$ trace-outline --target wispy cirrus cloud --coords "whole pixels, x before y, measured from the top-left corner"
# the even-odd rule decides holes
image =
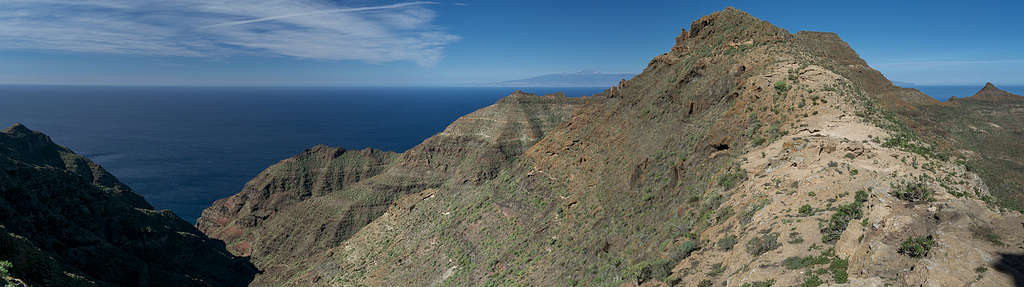
[[[423,65],[433,65],[443,58],[445,47],[460,38],[431,23],[437,14],[429,8],[436,2],[408,2],[395,4],[348,7],[329,2],[314,0],[276,1],[269,0],[257,1],[191,0],[176,1],[24,0],[0,0],[0,49],[38,49],[120,54],[201,57],[221,57],[235,55],[281,55],[301,58],[377,62],[410,61]]]

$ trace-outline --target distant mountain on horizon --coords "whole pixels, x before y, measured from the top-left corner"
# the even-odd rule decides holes
[[[630,73],[605,73],[594,71],[581,71],[572,73],[563,73],[549,74],[523,79],[498,82],[490,84],[490,86],[509,87],[610,87],[616,85],[620,80],[632,78],[636,74]]]

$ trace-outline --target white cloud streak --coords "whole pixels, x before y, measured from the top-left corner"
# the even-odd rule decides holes
[[[282,15],[260,18],[256,19],[230,22],[205,26],[201,28],[209,28],[238,25],[262,22],[282,19],[287,18],[309,16],[346,12],[356,12],[400,8],[418,5],[438,4],[435,2],[410,2],[408,3],[404,3],[389,5],[365,7],[333,9],[329,10]]]
[[[318,0],[277,1],[271,0],[250,1],[204,0],[162,1],[40,0],[0,0],[0,49],[36,49],[99,53],[164,56],[207,57],[216,58],[237,55],[280,55],[300,58],[375,62],[411,61],[424,66],[433,65],[443,58],[444,48],[460,38],[431,23],[437,16],[428,6],[435,2],[412,2],[375,6],[345,7]]]

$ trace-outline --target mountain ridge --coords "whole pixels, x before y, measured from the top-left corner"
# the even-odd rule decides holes
[[[856,282],[863,285],[949,283],[1010,284],[1019,270],[1004,268],[1023,247],[995,243],[1020,241],[1023,233],[1011,224],[1022,219],[1017,211],[1002,211],[989,198],[984,180],[917,135],[930,107],[944,105],[916,90],[897,87],[866,63],[835,33],[786,31],[731,7],[695,20],[667,53],[654,57],[642,73],[611,88],[578,107],[562,123],[544,133],[522,153],[510,153],[484,174],[455,172],[441,160],[460,154],[455,145],[423,144],[432,147],[400,156],[418,164],[397,164],[429,171],[440,184],[404,190],[385,210],[345,240],[297,263],[302,271],[270,276],[260,283],[293,286],[360,285],[478,285],[485,284],[576,285],[718,285],[773,284],[788,285]],[[939,242],[925,261],[900,251],[916,237]],[[819,263],[799,263],[804,257],[829,265],[828,269],[810,270]],[[1001,271],[978,276],[976,269],[987,266]]]
[[[901,285],[1007,286],[1024,284],[1024,194],[1018,188],[1024,184],[1024,101],[988,84],[973,97],[942,103],[915,89],[898,87],[871,67],[836,33],[803,31],[791,33],[733,7],[695,19],[666,52],[653,58],[639,74],[591,97],[567,98],[562,93],[539,96],[518,91],[454,121],[442,131],[403,153],[315,146],[267,168],[233,196],[216,201],[192,228],[167,212],[156,211],[97,165],[52,143],[49,138],[17,124],[0,136],[0,185],[4,191],[0,206],[1,256],[17,255],[13,274],[35,280],[87,281],[66,274],[82,274],[126,285],[166,284],[177,285],[324,286],[552,285],[585,286],[740,286]],[[77,224],[99,230],[120,230],[129,238],[113,238],[126,253],[169,252],[155,258],[106,260],[121,249],[103,246],[107,253],[77,249],[77,242],[97,242],[65,234]],[[32,274],[30,257],[67,265]],[[101,258],[63,256],[61,245]],[[51,222],[64,223],[59,229],[39,228]],[[89,200],[94,194],[110,200]],[[74,244],[48,244],[55,240]]]

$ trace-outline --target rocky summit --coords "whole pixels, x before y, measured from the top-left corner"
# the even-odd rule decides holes
[[[6,237],[0,254],[17,254],[12,274],[40,285],[72,283],[140,285],[168,282],[183,285],[326,286],[1017,286],[1024,284],[1024,145],[1024,100],[988,84],[973,97],[940,102],[916,90],[895,86],[833,32],[789,32],[731,7],[697,19],[636,76],[596,95],[581,98],[516,92],[487,107],[457,119],[443,131],[402,153],[317,146],[265,169],[236,195],[216,201],[199,219],[196,230],[169,214],[156,211],[98,166],[50,142],[46,137],[16,125],[3,134],[0,215]]]
[[[987,85],[978,95],[953,104],[939,102],[918,91],[894,86],[834,33],[787,31],[732,8],[700,18],[681,32],[668,52],[653,59],[642,73],[592,97],[571,100],[555,94],[541,97],[517,92],[491,106],[458,119],[445,130],[405,153],[391,157],[367,151],[351,155],[314,148],[329,155],[305,153],[267,169],[239,194],[216,204],[200,220],[200,229],[229,243],[236,255],[250,255],[261,270],[253,286],[382,286],[473,285],[814,286],[839,283],[860,286],[1006,286],[1020,283],[1024,230],[1019,207],[1020,181],[999,178],[1019,172],[1020,148],[995,152],[977,142],[1020,140],[1020,110],[1010,97]],[[960,129],[936,122],[950,113],[973,119],[972,128]]]

